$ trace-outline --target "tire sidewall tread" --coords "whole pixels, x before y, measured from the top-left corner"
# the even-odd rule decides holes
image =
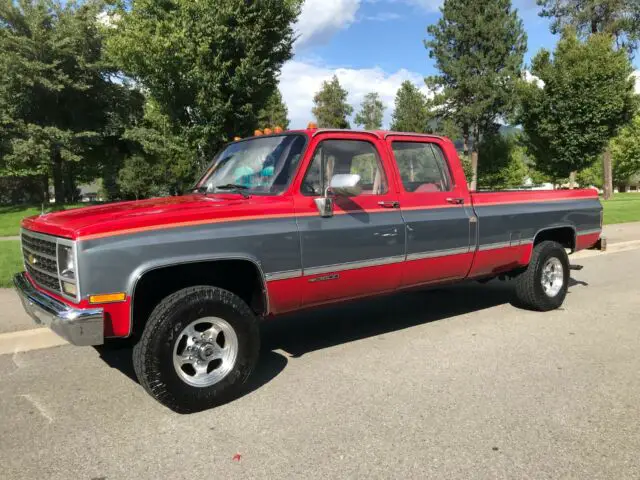
[[[224,289],[208,286],[195,286],[180,290],[170,295],[158,304],[149,317],[139,341],[133,349],[133,367],[142,387],[157,400],[174,411],[185,413],[202,410],[227,402],[239,393],[255,366],[259,354],[260,338],[258,321],[249,307],[238,296]],[[196,387],[189,385],[180,379],[173,365],[173,349],[176,338],[188,324],[197,319],[209,316],[218,316],[228,322],[233,328],[238,338],[238,354],[234,367],[223,379],[210,387]]]

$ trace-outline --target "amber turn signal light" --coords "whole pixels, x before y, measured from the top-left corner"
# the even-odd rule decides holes
[[[126,293],[113,293],[109,294],[89,295],[89,303],[94,304],[121,302],[126,299]]]

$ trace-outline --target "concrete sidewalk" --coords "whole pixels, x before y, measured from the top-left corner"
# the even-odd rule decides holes
[[[30,318],[25,313],[15,292],[11,289],[0,289],[0,334],[5,333],[31,329],[37,327]],[[640,241],[640,222],[632,223],[612,225],[605,226],[604,230],[604,234],[607,238],[608,244],[608,249],[615,249],[615,245],[635,241]],[[597,256],[599,252],[593,252],[593,256]]]

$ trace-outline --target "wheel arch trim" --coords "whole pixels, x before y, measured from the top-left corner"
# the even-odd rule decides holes
[[[165,268],[198,263],[233,261],[245,261],[251,263],[258,271],[264,303],[264,315],[268,315],[270,311],[269,292],[268,294],[266,276],[259,260],[253,256],[247,255],[218,255],[216,256],[199,256],[161,259],[138,266],[129,277],[127,284],[127,292],[130,298],[129,329],[127,337],[130,337],[133,331],[134,317],[135,291],[141,279],[147,274],[153,271]]]

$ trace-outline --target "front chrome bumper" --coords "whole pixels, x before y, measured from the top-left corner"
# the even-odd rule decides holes
[[[37,324],[47,326],[56,333],[72,344],[80,346],[99,345],[104,343],[104,316],[102,308],[84,309],[74,308],[36,289],[29,280],[24,272],[14,275],[14,284],[25,310]]]

